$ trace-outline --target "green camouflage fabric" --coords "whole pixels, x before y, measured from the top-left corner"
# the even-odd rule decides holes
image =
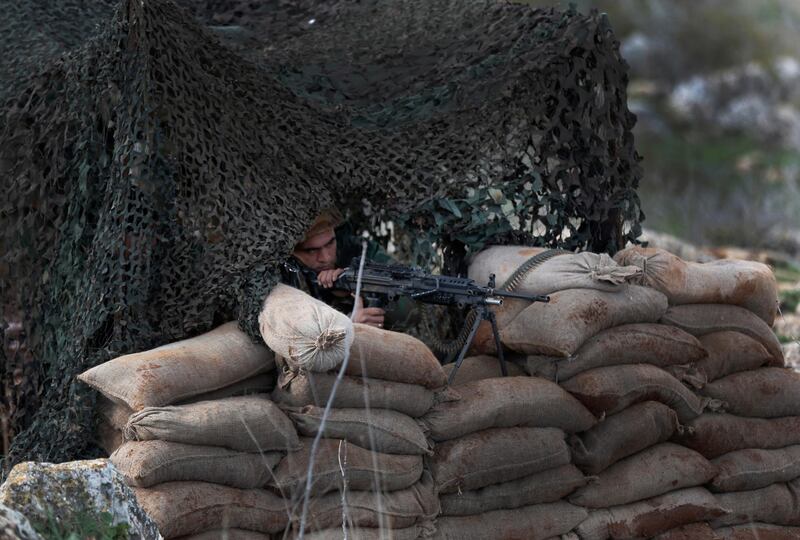
[[[4,383],[12,441],[5,465],[24,460],[60,461],[95,455],[91,442],[93,393],[75,381],[75,374],[110,358],[192,336],[234,317],[257,340],[257,311],[279,275],[278,268],[321,208],[337,206],[365,231],[391,221],[410,258],[430,259],[437,251],[465,255],[491,240],[512,239],[538,245],[611,252],[638,235],[642,216],[636,191],[641,174],[631,132],[635,119],[626,106],[627,68],[608,22],[602,15],[550,10],[485,0],[345,0],[195,1],[3,0],[0,27],[0,180],[4,198],[0,208],[0,281],[4,326],[21,313],[27,361],[22,366],[17,338],[4,337]]]

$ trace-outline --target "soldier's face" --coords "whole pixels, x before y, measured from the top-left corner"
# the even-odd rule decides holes
[[[306,266],[317,272],[336,268],[336,252],[337,246],[334,229],[330,228],[312,237],[297,245],[293,253],[294,257]]]

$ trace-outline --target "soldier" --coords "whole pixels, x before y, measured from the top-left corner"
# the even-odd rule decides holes
[[[312,223],[301,242],[296,245],[289,261],[285,262],[283,281],[288,284],[304,291],[345,313],[355,310],[353,321],[382,328],[385,322],[385,310],[377,307],[364,308],[361,297],[355,300],[346,292],[331,290],[335,281],[355,257],[360,257],[362,252],[361,239],[355,236],[350,228],[335,211],[325,211]],[[376,242],[368,242],[367,260],[388,264],[393,261]],[[318,285],[311,281],[315,274]]]

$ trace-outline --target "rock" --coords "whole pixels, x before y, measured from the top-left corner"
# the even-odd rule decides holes
[[[104,511],[111,515],[113,525],[124,523],[129,525],[129,538],[140,540],[163,540],[154,522],[139,506],[131,489],[125,484],[122,476],[106,458],[57,464],[29,462],[19,464],[13,468],[4,484],[0,488],[0,503],[20,512],[32,521],[46,522],[49,512],[59,522],[71,522],[78,516],[100,516]]]
[[[792,342],[783,345],[783,351],[785,359],[786,365],[794,369],[795,371],[800,372],[800,343],[796,342]]]
[[[42,540],[42,537],[35,531],[27,518],[22,514],[0,503],[0,538],[7,540]]]
[[[754,63],[705,76],[696,76],[676,86],[668,98],[670,108],[678,117],[695,123],[699,122],[726,131],[750,134],[772,144],[777,142],[788,148],[795,149],[800,143],[800,112],[795,105],[800,64],[796,58],[785,57],[775,60],[768,68]]]

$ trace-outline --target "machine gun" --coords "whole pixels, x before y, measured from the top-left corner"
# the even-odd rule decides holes
[[[481,321],[488,320],[491,326],[499,358],[502,375],[507,376],[507,370],[494,312],[488,307],[501,305],[504,297],[522,299],[534,302],[549,302],[549,296],[531,295],[495,289],[495,274],[490,275],[489,283],[485,287],[478,285],[473,279],[429,274],[418,268],[394,264],[390,265],[365,262],[361,278],[361,291],[366,307],[383,307],[388,303],[404,296],[423,303],[471,308],[475,314],[470,332],[455,361],[456,365],[450,375],[448,383],[452,382],[478,329]],[[333,288],[353,293],[356,291],[359,269],[359,259],[355,258],[346,270],[335,281]]]

